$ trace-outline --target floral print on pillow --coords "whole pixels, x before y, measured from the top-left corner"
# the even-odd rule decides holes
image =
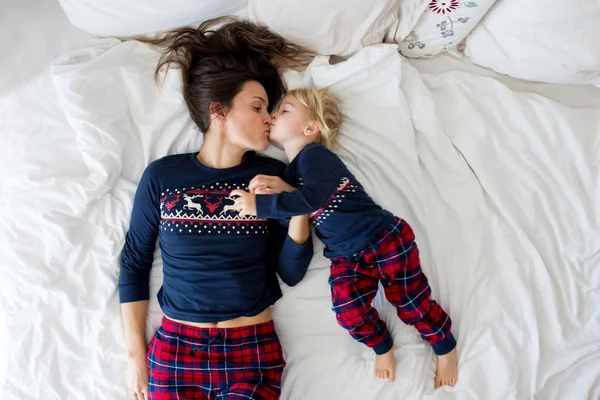
[[[461,1],[457,0],[432,0],[412,31],[399,45],[400,51],[404,56],[413,58],[432,57],[446,50],[456,47],[470,32],[481,19],[496,0]]]
[[[457,10],[459,6],[459,0],[432,0],[428,7],[431,12],[437,14],[448,14],[452,12]]]

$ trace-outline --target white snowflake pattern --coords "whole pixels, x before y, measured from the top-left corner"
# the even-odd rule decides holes
[[[333,214],[343,201],[342,199],[345,198],[345,192],[348,191],[355,192],[356,187],[347,177],[343,177],[340,181],[339,185],[336,189],[335,194],[331,202],[324,207],[312,214],[314,218],[313,217],[312,221],[315,226],[319,226],[329,217]]]
[[[261,226],[266,224],[266,220],[258,220],[254,217],[240,217],[237,215],[218,213],[212,214],[204,213],[200,210],[186,208],[182,209],[178,207],[173,210],[161,209],[161,219],[160,226],[163,232],[169,232],[187,234],[191,233],[196,234],[234,234],[238,235],[245,232],[248,234],[253,231],[257,234],[264,234],[268,233],[267,227]],[[192,186],[180,188],[166,188],[161,192],[161,196],[172,196],[176,194],[186,194],[186,191],[195,190],[196,194],[201,193],[206,190],[216,190],[221,191],[221,196],[224,191],[231,191],[235,189],[247,190],[247,185],[222,182],[214,182],[201,186]],[[206,223],[206,219],[217,221],[232,221],[232,223]]]

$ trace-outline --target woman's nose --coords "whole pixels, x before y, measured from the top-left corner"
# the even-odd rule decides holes
[[[270,124],[271,120],[271,115],[270,117],[269,113],[265,113],[264,121],[262,121],[266,124]]]

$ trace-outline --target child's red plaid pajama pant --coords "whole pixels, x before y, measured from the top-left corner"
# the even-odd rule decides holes
[[[350,332],[353,338],[374,349],[377,354],[384,354],[392,348],[393,343],[385,324],[371,304],[377,292],[379,282],[381,282],[387,299],[396,307],[398,315],[403,322],[416,328],[424,340],[431,344],[435,353],[441,355],[449,353],[457,344],[451,333],[451,319],[437,303],[430,298],[431,291],[426,277],[421,270],[418,250],[412,228],[404,221],[396,217],[395,222],[370,245],[360,252],[352,256],[332,258],[330,282],[334,310],[338,323]]]
[[[198,328],[178,323],[165,318],[151,342],[148,351],[149,383],[149,398],[162,400],[179,399],[197,399],[208,400],[243,399],[270,400],[279,399],[282,373],[285,365],[281,346],[272,321],[256,325],[237,328]]]

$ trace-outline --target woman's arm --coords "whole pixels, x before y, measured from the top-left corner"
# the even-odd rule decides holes
[[[136,394],[138,400],[148,399],[148,369],[146,357],[146,341],[145,337],[146,321],[149,300],[149,283],[150,271],[154,257],[154,251],[160,219],[160,190],[158,182],[160,170],[156,163],[152,163],[144,172],[137,189],[134,202],[130,226],[126,236],[122,257],[119,281],[119,292],[125,343],[128,361],[127,382],[132,394]]]
[[[276,263],[276,269],[278,274],[287,285],[293,286],[299,283],[305,275],[313,255],[313,247],[311,237],[310,220],[309,215],[301,215],[292,217],[289,221],[287,231],[280,221],[274,220],[270,221],[273,232],[273,239],[277,244],[278,257]],[[269,186],[265,185],[254,189],[254,193],[259,193],[266,190],[275,193],[282,191],[291,192],[297,190],[286,183],[279,177],[268,177],[273,180],[269,182]]]
[[[299,245],[303,245],[307,242],[310,237],[310,224],[309,215],[303,215],[297,216],[291,218],[288,229],[288,235],[294,243]]]
[[[290,218],[287,231],[280,220],[269,220],[273,252],[277,273],[287,285],[293,286],[300,282],[305,275],[313,255],[313,247],[311,237],[310,220],[309,215],[300,215]],[[257,175],[251,182],[249,189],[252,195],[264,193],[294,192],[298,189],[291,186],[278,176]],[[237,195],[245,195],[250,193],[243,191],[235,191]]]
[[[148,400],[148,368],[146,358],[146,347],[145,332],[147,311],[149,302],[146,300],[121,304],[121,309],[128,363],[127,379],[127,383],[131,393],[135,395],[138,400]]]
[[[288,229],[276,220],[269,220],[271,240],[270,258],[273,260],[277,273],[283,281],[289,286],[293,286],[299,283],[305,275],[313,255],[313,245],[310,236],[309,220],[307,216],[300,216],[291,218]]]
[[[145,334],[148,305],[149,301],[145,300],[143,301],[139,301],[121,304],[121,309],[126,348],[128,358],[134,358],[140,356],[145,357],[147,348]]]

